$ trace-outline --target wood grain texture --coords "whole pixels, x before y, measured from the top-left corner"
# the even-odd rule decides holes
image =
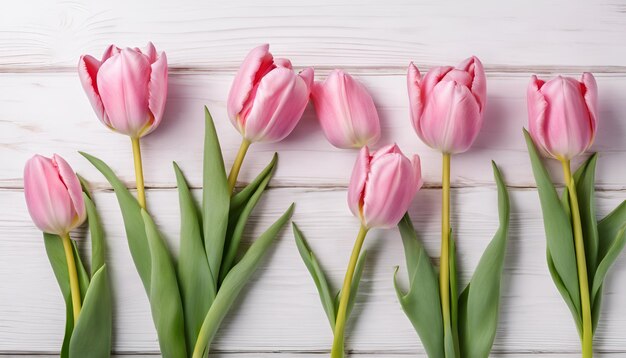
[[[280,236],[253,280],[226,320],[214,345],[217,351],[270,352],[274,351],[325,352],[329,349],[331,334],[312,281],[298,255],[290,227]],[[549,277],[545,261],[545,244],[536,190],[516,189],[511,191],[512,217],[510,237],[506,260],[501,315],[494,351],[507,353],[550,352],[570,353],[577,351],[579,342],[571,317]],[[64,319],[62,301],[45,255],[41,237],[28,218],[21,190],[2,190],[0,213],[0,286],[0,353],[24,350],[54,352],[59,347]],[[401,241],[396,230],[383,231],[375,230],[367,237],[366,246],[370,253],[353,319],[349,325],[348,348],[359,352],[375,352],[412,354],[423,351],[412,327],[400,309],[392,284],[393,266],[404,266]],[[345,204],[345,189],[276,188],[269,191],[251,220],[246,237],[247,242],[265,228],[294,200],[297,204],[294,219],[302,229],[319,258],[334,287],[339,287],[358,225]],[[114,195],[108,191],[97,191],[95,200],[107,226],[108,259],[112,269],[115,304],[115,351],[120,352],[156,352],[157,344],[146,297],[131,261],[123,232],[121,216]],[[453,189],[453,225],[458,237],[461,282],[466,282],[497,226],[496,195],[494,187]],[[619,260],[607,282],[602,319],[597,332],[596,349],[602,352],[622,352],[626,344],[626,307],[621,303],[626,291],[626,260]],[[419,192],[410,213],[429,253],[435,257],[438,250],[438,218],[440,189],[427,189]],[[179,223],[175,190],[149,190],[147,204],[172,247],[176,247]],[[603,192],[598,194],[599,214],[605,214],[625,198],[623,193]],[[81,244],[82,251],[87,251],[88,245]],[[82,241],[83,233],[74,235]]]
[[[108,187],[105,180],[76,151],[81,150],[104,159],[131,186],[134,180],[129,138],[110,131],[98,121],[80,85],[77,75],[73,74],[0,74],[0,146],[3,156],[3,164],[0,168],[0,187],[21,188],[24,162],[35,153],[50,154],[54,151],[67,158],[76,170],[100,186]],[[240,136],[228,119],[225,106],[226,98],[233,74],[176,74],[170,76],[169,96],[165,117],[159,129],[142,140],[146,181],[148,187],[174,187],[175,181],[170,162],[176,160],[185,170],[193,187],[201,186],[203,135],[203,106],[207,105],[213,114],[222,145],[227,166],[231,165],[240,143]],[[530,74],[490,74],[488,80],[488,100],[483,128],[470,151],[453,157],[452,184],[456,186],[493,185],[489,160],[495,160],[508,174],[508,185],[530,187],[535,185],[521,129],[528,124],[525,93]],[[253,145],[243,167],[240,179],[248,182],[269,162],[274,151],[281,153],[278,168],[272,186],[346,186],[356,157],[356,151],[336,149],[327,142],[317,121],[314,111],[311,106],[292,135],[280,143]],[[406,80],[403,75],[358,75],[372,93],[381,117],[382,137],[377,146],[396,141],[406,153],[417,153],[421,156],[424,176],[427,185],[436,185],[440,182],[441,154],[423,144],[416,135],[409,120]],[[591,150],[600,152],[597,183],[600,189],[626,189],[626,168],[623,164],[626,153],[626,117],[623,113],[626,100],[626,76],[598,75],[600,93],[598,134]],[[560,167],[556,161],[550,161],[557,181],[561,181]]]
[[[102,2],[29,0],[14,4],[0,14],[0,70],[20,70],[74,67],[82,53],[100,54],[109,43],[131,46],[142,45],[151,39],[159,48],[167,49],[172,66],[183,68],[220,69],[237,66],[248,49],[260,43],[270,42],[277,54],[292,59],[296,65],[332,67],[405,67],[410,60],[427,65],[455,63],[472,54],[480,56],[490,68],[516,68],[528,66],[547,68],[566,66],[623,68],[626,54],[626,6],[617,0],[603,0],[572,3],[566,0],[548,2],[537,0],[516,3],[482,0],[470,2],[434,3],[427,1],[390,0],[383,2],[372,0],[318,0],[314,2],[295,2],[291,0],[207,2],[188,0],[173,2],[159,2],[114,0]]]

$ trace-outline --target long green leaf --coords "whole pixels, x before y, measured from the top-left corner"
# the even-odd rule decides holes
[[[316,286],[322,305],[327,317],[332,330],[334,330],[336,319],[336,311],[335,302],[326,278],[312,250],[311,250],[302,233],[295,223],[292,223],[292,227],[298,251]]]
[[[94,274],[86,294],[81,311],[80,315],[72,334],[70,343],[69,352],[70,357],[86,357],[101,358],[110,357],[111,347],[111,330],[112,322],[111,297],[108,279],[107,267],[103,264]]]
[[[116,194],[123,218],[128,243],[131,255],[146,292],[150,292],[151,265],[150,256],[150,252],[147,241],[146,232],[141,214],[141,208],[139,204],[122,182],[118,179],[109,166],[99,159],[88,154],[80,152],[84,157],[94,165],[105,177],[112,186]]]
[[[590,284],[593,280],[598,262],[598,253],[599,239],[597,225],[597,219],[595,209],[595,197],[594,193],[595,173],[597,159],[597,155],[593,154],[588,160],[581,165],[574,175],[574,180],[576,187],[584,240],[586,263],[588,274]]]
[[[626,201],[623,201],[620,205],[598,223],[599,241],[598,255],[599,259],[599,264],[593,281],[592,292],[592,299],[598,299],[602,292],[601,287],[608,271],[619,255],[626,243],[626,235],[624,231],[626,227]]]
[[[404,311],[416,330],[427,353],[430,358],[444,358],[444,332],[440,300],[438,279],[427,254],[418,239],[409,217],[407,213],[398,225],[403,242],[410,285],[407,294],[403,293],[397,282],[397,267],[394,276],[394,284],[399,301]]]
[[[183,309],[174,265],[167,249],[152,219],[146,211],[142,209],[141,213],[145,227],[145,231],[150,251],[152,266],[149,297],[153,319],[158,337],[162,355],[166,358],[173,358],[186,357],[187,353],[186,347]]]
[[[264,191],[272,177],[272,171],[270,171],[258,186],[254,193],[246,203],[234,222],[229,222],[229,226],[233,227],[232,232],[226,244],[225,253],[222,261],[222,265],[220,275],[220,283],[230,270],[235,262],[246,224],[250,215],[262,196]],[[275,162],[275,158],[271,163],[272,169]]]
[[[557,289],[562,296],[567,305],[571,312],[575,322],[578,333],[582,336],[582,319],[581,315],[569,294],[561,278],[556,270],[554,266],[553,260],[550,254],[549,250],[546,250],[547,263],[550,274]]]
[[[207,346],[211,343],[223,319],[239,294],[257,268],[263,256],[280,231],[290,218],[293,212],[293,203],[284,214],[254,242],[243,257],[232,269],[225,278],[209,311],[205,317],[201,332],[202,336],[199,336],[198,341],[206,342]],[[199,347],[203,350],[208,349],[205,347]]]
[[[601,261],[598,266],[597,271],[597,277],[594,279],[592,291],[592,296],[595,300],[600,292],[601,294],[601,288],[606,275],[626,244],[626,223],[624,223],[621,228],[617,233],[612,245],[608,250],[606,254]]]
[[[229,210],[231,193],[228,190],[228,185],[219,141],[210,112],[205,105],[205,130],[204,153],[203,176],[203,202],[202,206],[204,247],[211,272],[213,276],[213,282],[218,282],[228,223]]]
[[[203,320],[211,305],[216,294],[216,287],[208,263],[204,248],[201,225],[198,216],[198,211],[184,175],[175,162],[174,167],[177,182],[181,217],[180,232],[180,243],[179,258],[177,262],[177,272],[180,285],[186,329],[187,347],[192,347],[195,342]]]
[[[544,226],[548,251],[553,261],[554,267],[567,291],[572,302],[576,308],[576,312],[581,312],[580,294],[578,280],[578,273],[576,263],[574,243],[570,220],[559,199],[547,171],[543,165],[535,146],[528,132],[524,129],[524,135],[526,140],[543,213],[544,219]],[[565,301],[569,298],[564,297]]]
[[[232,196],[230,204],[230,212],[237,211],[243,208],[257,190],[258,187],[269,174],[272,173],[279,157],[275,152],[272,159],[268,165],[260,172],[258,176],[243,189],[237,193]]]
[[[105,264],[105,254],[104,233],[100,218],[95,206],[88,192],[83,192],[83,196],[86,208],[91,242],[91,277]]]
[[[467,297],[463,307],[458,308],[466,313],[459,315],[462,319],[459,323],[459,334],[462,357],[488,358],[496,333],[498,318],[501,279],[505,255],[510,215],[509,197],[504,182],[496,165],[492,162],[493,169],[498,191],[499,228],[481,258],[467,288]]]
[[[364,270],[367,256],[367,252],[365,249],[360,255],[357,261],[357,264],[355,268],[355,271],[351,286],[350,296],[348,300],[348,304],[346,312],[346,317],[349,318],[356,302],[356,298],[359,290],[361,278]],[[341,292],[339,292],[339,299],[341,296]],[[336,308],[338,309],[338,304]]]
[[[449,257],[450,287],[450,301],[451,327],[454,350],[454,356],[458,358],[460,355],[460,348],[458,334],[458,285],[457,276],[456,253],[456,243],[454,238],[452,229],[450,229],[449,238],[450,238]]]

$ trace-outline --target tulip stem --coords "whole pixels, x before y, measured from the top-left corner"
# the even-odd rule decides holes
[[[354,274],[360,252],[364,242],[364,240],[369,229],[363,225],[361,225],[350,259],[349,264],[342,287],[339,306],[334,331],[334,339],[331,354],[331,358],[344,358],[344,334],[347,315],[347,310],[350,297],[350,292]]]
[[[142,162],[140,144],[139,138],[131,138],[133,151],[134,163],[136,180],[137,192],[137,199],[140,205],[144,209],[146,209],[146,202]]]
[[[232,193],[237,181],[240,170],[242,164],[251,142],[247,139],[243,138],[238,152],[230,172],[228,178],[228,183],[229,193]]]
[[[449,263],[450,239],[450,153],[443,153],[442,170],[442,232],[440,264],[440,276],[439,283],[440,287],[441,305],[443,318],[444,328],[451,327],[450,300],[450,267]],[[444,329],[444,334],[448,333],[449,329]]]
[[[73,319],[74,325],[75,327],[80,313],[81,307],[81,297],[78,279],[76,266],[74,258],[73,247],[69,233],[60,236],[63,244],[68,269],[68,273],[70,284],[70,289],[72,302],[73,312]]]
[[[582,337],[582,358],[593,358],[593,331],[590,299],[588,277],[582,227],[576,187],[574,178],[572,177],[569,160],[561,159],[566,185],[569,193],[569,197],[574,235],[576,258],[580,291],[582,311],[583,328]]]

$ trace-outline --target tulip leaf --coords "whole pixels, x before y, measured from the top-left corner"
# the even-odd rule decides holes
[[[256,188],[253,194],[245,204],[241,210],[237,210],[238,216],[229,221],[229,228],[233,229],[228,231],[230,235],[228,235],[229,239],[226,243],[225,254],[223,258],[220,276],[220,282],[222,281],[232,267],[235,262],[242,236],[248,219],[251,213],[259,201],[270,180],[271,180],[273,171],[271,169]],[[277,156],[275,155],[269,166],[272,169],[276,163]]]
[[[167,248],[152,219],[146,211],[141,208],[141,214],[145,227],[145,233],[149,246],[152,265],[149,298],[153,319],[157,333],[160,347],[163,357],[170,358],[186,357],[186,347],[183,309],[174,264]]]
[[[450,229],[449,236],[450,240],[449,253],[450,295],[451,333],[453,346],[454,356],[458,358],[460,354],[460,350],[458,332],[458,283],[457,278],[456,255],[456,243],[453,234],[452,229]]]
[[[262,234],[254,242],[242,258],[229,272],[225,278],[219,290],[213,303],[204,319],[201,332],[203,335],[199,336],[194,351],[199,348],[203,351],[207,350],[225,316],[239,294],[257,268],[265,253],[280,231],[290,218],[293,212],[293,203],[284,214]],[[204,346],[198,347],[199,343]]]
[[[394,284],[399,301],[404,311],[416,330],[429,358],[445,358],[444,343],[444,332],[440,299],[438,278],[427,254],[419,241],[407,212],[398,225],[401,236],[405,253],[407,269],[409,276],[409,289],[407,293],[402,292],[397,281],[397,267],[394,276]]]
[[[346,312],[346,318],[350,317],[351,313],[356,302],[356,298],[359,290],[360,283],[365,266],[365,262],[367,257],[367,252],[365,249],[359,256],[355,270],[354,276],[352,281],[351,286],[350,296],[348,300],[348,304]],[[338,296],[339,300],[341,297],[341,291],[340,289]],[[338,310],[338,304],[337,307]]]
[[[581,165],[574,175],[574,182],[576,186],[580,215],[584,241],[586,262],[588,272],[589,282],[593,281],[597,265],[599,239],[597,225],[597,219],[595,209],[594,187],[595,177],[595,171],[597,159],[597,155],[593,154],[590,158]]]
[[[233,195],[230,202],[230,212],[236,212],[243,208],[257,190],[259,186],[269,174],[273,172],[278,159],[277,153],[274,153],[272,159],[268,165],[264,168],[258,176],[243,189],[239,192]]]
[[[91,242],[91,273],[92,277],[105,263],[105,255],[104,232],[99,215],[89,193],[84,191],[83,196],[86,208]]]
[[[192,347],[195,342],[202,323],[202,319],[207,313],[216,294],[216,288],[205,253],[201,227],[198,215],[198,211],[187,182],[182,172],[175,162],[174,167],[178,188],[181,218],[180,231],[180,247],[177,265],[178,279],[180,283],[180,292],[184,309],[184,316],[187,347]]]
[[[146,232],[141,214],[141,208],[136,199],[112,171],[110,167],[101,160],[86,153],[79,152],[89,161],[104,175],[115,191],[122,214],[128,243],[131,255],[138,273],[142,281],[145,290],[149,295],[150,289],[151,267],[150,252],[146,235]]]
[[[226,174],[219,141],[214,125],[212,117],[207,107],[205,105],[205,130],[203,176],[203,200],[202,209],[204,246],[210,270],[213,276],[213,282],[217,283],[219,279],[220,268],[224,248],[226,232],[228,225],[230,201],[231,193],[229,192]]]
[[[297,248],[304,263],[315,283],[323,308],[326,313],[328,319],[332,330],[334,330],[336,319],[336,312],[337,308],[325,275],[322,270],[312,250],[311,250],[302,233],[295,223],[292,223],[292,226]]]
[[[546,250],[547,263],[550,274],[557,289],[562,296],[567,305],[571,312],[575,322],[578,333],[582,336],[582,318],[580,313],[563,282],[556,269],[552,258],[550,254],[549,250]]]
[[[496,333],[498,318],[501,279],[503,270],[510,216],[510,210],[509,197],[502,176],[495,163],[492,162],[493,169],[498,191],[499,228],[483,254],[469,283],[462,294],[464,298],[459,303],[459,333],[461,357],[487,358],[491,350]]]
[[[568,215],[559,198],[534,144],[528,132],[524,129],[524,134],[526,141],[543,213],[548,254],[551,259],[553,268],[564,288],[568,292],[567,296],[560,292],[567,303],[571,302],[575,309],[575,321],[579,321],[581,316],[581,305],[574,243],[571,223]]]
[[[94,274],[86,294],[81,311],[80,315],[72,334],[69,349],[69,357],[91,357],[95,358],[102,357],[110,357],[111,347],[111,330],[112,322],[111,297],[108,279],[107,268],[104,263]]]
[[[626,243],[626,236],[625,232],[626,224],[626,201],[623,201],[620,205],[598,223],[599,240],[598,255],[599,262],[592,286],[592,299],[598,299],[602,291],[602,285],[608,271],[623,249]]]

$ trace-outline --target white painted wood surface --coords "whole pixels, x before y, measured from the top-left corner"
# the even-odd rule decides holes
[[[421,154],[427,187],[417,195],[410,212],[431,256],[438,256],[440,157],[417,139],[409,124],[404,72],[411,59],[421,67],[456,63],[473,53],[481,57],[488,71],[488,102],[484,126],[472,150],[453,159],[453,224],[458,233],[461,276],[465,283],[497,225],[496,200],[489,160],[499,162],[511,191],[512,221],[505,271],[501,316],[493,357],[519,358],[533,356],[572,358],[578,356],[578,339],[571,318],[549,276],[545,262],[545,246],[539,204],[520,129],[526,124],[525,89],[530,74],[578,73],[587,69],[597,74],[600,93],[600,125],[594,149],[601,152],[597,178],[599,214],[604,214],[626,198],[626,62],[626,4],[618,1],[529,1],[517,3],[492,1],[452,2],[318,0],[310,3],[283,0],[202,2],[187,0],[174,2],[120,1],[29,0],[7,4],[0,13],[0,241],[0,355],[55,354],[59,350],[64,318],[61,298],[44,252],[41,236],[30,221],[23,202],[22,173],[24,161],[34,153],[60,153],[97,188],[96,203],[106,222],[115,300],[115,352],[125,356],[156,355],[158,348],[145,295],[130,259],[115,198],[104,179],[75,153],[81,149],[104,159],[132,186],[133,176],[128,138],[108,132],[97,120],[76,78],[75,65],[81,53],[99,54],[109,42],[139,47],[149,40],[168,53],[172,69],[166,117],[160,129],[143,141],[149,205],[172,248],[177,247],[178,204],[170,161],[178,161],[196,189],[201,185],[202,105],[208,105],[214,115],[228,166],[232,162],[240,138],[226,118],[225,99],[236,67],[250,47],[269,41],[276,56],[290,57],[296,66],[315,66],[318,78],[337,66],[354,73],[371,90],[381,117],[384,142],[397,141],[406,152]],[[294,134],[279,144],[253,146],[240,177],[246,183],[265,165],[274,151],[280,152],[280,163],[270,190],[251,221],[247,241],[262,230],[292,201],[298,203],[294,219],[302,228],[336,288],[340,285],[357,226],[345,203],[345,188],[356,152],[336,149],[325,141],[310,107]],[[281,236],[224,325],[213,347],[223,358],[326,357],[332,336],[313,284],[301,262],[288,227]],[[354,357],[424,357],[420,343],[397,303],[391,280],[394,265],[404,266],[402,248],[397,231],[373,231],[366,244],[371,253],[347,343]],[[623,254],[606,284],[604,310],[595,340],[599,356],[610,358],[626,357],[626,258]],[[87,253],[88,242],[80,246]]]

